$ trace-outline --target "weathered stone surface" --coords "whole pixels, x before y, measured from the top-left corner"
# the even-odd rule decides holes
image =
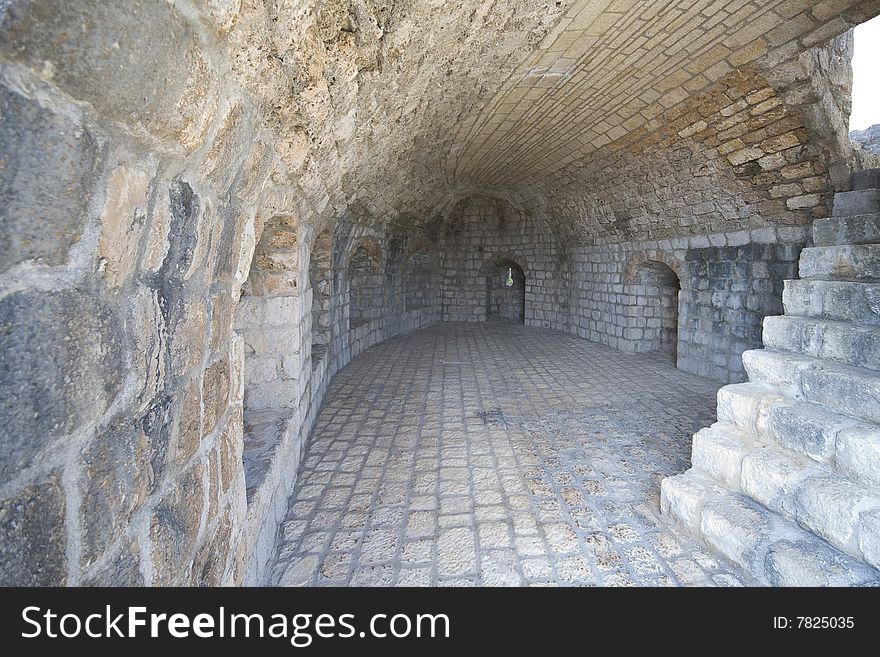
[[[192,556],[200,526],[204,500],[203,466],[197,463],[182,474],[158,504],[152,516],[150,526],[150,535],[154,573],[152,585],[168,585],[182,582],[182,577],[187,576],[190,569],[186,566]]]
[[[137,264],[138,251],[146,215],[147,188],[150,178],[146,172],[122,164],[112,170],[108,178],[105,194],[105,203],[100,217],[101,225],[101,236],[98,246],[98,270],[112,289],[121,287]]]
[[[126,420],[114,424],[99,433],[89,444],[82,457],[84,479],[82,483],[82,501],[79,513],[83,530],[82,547],[82,559],[85,567],[94,562],[114,540],[123,534],[128,525],[132,513],[146,501],[154,475],[150,466],[150,446],[140,423]]]
[[[87,221],[90,201],[103,155],[103,148],[91,133],[70,116],[57,113],[21,96],[0,83],[0,207],[0,272],[26,260],[48,265],[60,265],[67,261],[69,248],[80,240]]]
[[[88,571],[80,580],[80,586],[97,586],[106,587],[110,586],[129,587],[142,586],[146,584],[140,569],[140,555],[138,543],[134,541],[129,544],[125,544],[104,563]]]
[[[202,399],[204,411],[202,434],[207,435],[213,432],[219,420],[226,411],[229,397],[229,365],[227,359],[220,359],[205,370],[202,387]]]
[[[160,138],[177,140],[189,149],[200,143],[217,106],[217,77],[200,51],[192,29],[168,3],[160,0],[142,0],[134,4],[120,1],[90,0],[74,4],[60,0],[16,0],[4,8],[0,24],[0,48],[7,56],[22,60],[38,70],[49,65],[55,82],[72,96],[90,103],[110,119],[141,126]]]
[[[217,586],[221,585],[225,569],[232,531],[232,526],[228,515],[224,515],[220,520],[210,539],[204,541],[197,553],[193,564],[191,584],[195,586]]]
[[[0,299],[0,414],[3,420],[0,430],[0,442],[4,456],[0,461],[0,479],[8,481],[22,468],[31,465],[35,456],[55,440],[97,419],[111,403],[121,385],[121,329],[111,310],[86,293],[74,289],[56,292],[19,292]]]
[[[65,500],[57,478],[54,474],[46,481],[26,487],[13,497],[0,501],[0,586],[62,586],[67,580],[65,516]]]
[[[0,152],[0,204],[13,198],[12,239],[0,254],[0,304],[19,304],[12,322],[0,313],[1,415],[13,418],[2,442],[11,456],[0,465],[0,482],[14,490],[43,482],[47,469],[64,462],[63,482],[75,482],[69,524],[74,581],[138,582],[140,552],[153,562],[141,570],[155,583],[261,582],[310,431],[332,377],[368,347],[441,320],[517,319],[532,328],[556,329],[630,352],[662,352],[681,369],[727,382],[745,379],[741,354],[762,346],[761,318],[780,311],[782,281],[793,277],[809,219],[828,214],[833,187],[845,188],[850,154],[841,129],[848,111],[850,22],[875,10],[873,1],[841,17],[847,3],[747,2],[732,16],[723,0],[673,3],[662,11],[682,16],[656,34],[657,4],[606,8],[592,1],[497,0],[490,9],[478,2],[389,4],[383,0],[289,3],[239,2],[0,0],[0,75],[11,99],[0,103],[10,155]],[[652,449],[649,472],[672,473],[670,452],[651,448],[652,426],[610,461],[606,445],[578,432],[608,415],[603,405],[565,430],[604,451],[572,474],[548,462],[552,478],[512,478],[510,444],[528,475],[552,437],[524,434],[514,418],[539,398],[559,411],[576,388],[590,402],[618,392],[572,384],[552,391],[540,380],[533,396],[508,409],[510,372],[489,379],[500,397],[483,441],[439,446],[436,431],[405,413],[398,424],[403,447],[378,464],[391,387],[428,371],[463,383],[462,369],[443,353],[427,356],[394,381],[383,381],[384,368],[361,376],[384,383],[357,429],[370,438],[368,459],[328,482],[306,455],[303,470],[317,474],[291,513],[314,524],[297,548],[315,568],[287,579],[315,583],[323,575],[353,584],[442,583],[653,583],[738,582],[690,546],[695,561],[672,559],[636,524],[583,501],[638,478],[631,465]],[[745,356],[768,388],[877,421],[870,343],[856,359],[854,335],[815,324],[779,341],[779,357]],[[695,465],[734,488],[743,449],[759,448],[773,419],[766,405],[737,398],[749,417],[730,423],[745,439],[696,442]],[[820,282],[788,304],[839,322],[869,320],[874,288],[830,287]],[[813,274],[874,280],[873,249],[816,250]],[[776,446],[798,448],[833,468],[830,431],[785,441],[780,420]],[[836,210],[873,209],[877,191],[859,183]],[[472,400],[493,395],[479,382],[459,396],[464,427],[473,436]],[[656,503],[656,473],[633,512],[643,518]],[[745,543],[735,510],[708,526],[718,541],[726,521]],[[330,488],[354,486],[346,518],[332,517],[342,502]],[[415,407],[437,411],[444,403],[430,386]],[[348,435],[323,466],[344,462],[354,437]],[[699,485],[681,510],[705,516]],[[584,361],[581,372],[613,369],[615,357]],[[862,455],[840,469],[855,477],[871,461]],[[31,299],[51,297],[73,305],[57,311]],[[842,222],[833,237],[872,229]],[[666,370],[649,358],[645,380]],[[311,559],[335,541],[350,547]],[[313,508],[323,494],[333,495],[330,510]],[[36,171],[41,156],[59,175]],[[615,446],[617,427],[598,436]],[[341,418],[324,435],[345,432]]]
[[[186,464],[198,449],[203,435],[202,394],[198,380],[191,380],[186,385],[180,407],[180,413],[175,434],[173,460],[178,464]]]

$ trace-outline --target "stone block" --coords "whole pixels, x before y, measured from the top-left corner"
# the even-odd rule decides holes
[[[181,475],[159,502],[150,519],[151,556],[153,564],[153,585],[167,585],[180,584],[188,579],[204,506],[203,464],[197,463]]]
[[[65,498],[56,473],[45,481],[27,486],[14,495],[0,502],[0,586],[64,586],[67,580],[65,513]]]
[[[811,247],[803,249],[800,256],[799,269],[801,278],[811,278],[853,280],[871,280],[880,278],[880,244],[867,244],[863,245],[844,245]]]
[[[150,465],[150,442],[144,433],[140,422],[124,420],[115,423],[100,432],[89,442],[82,456],[81,504],[79,511],[82,534],[82,559],[85,567],[96,561],[112,543],[124,534],[133,513],[145,503],[150,493],[154,474]]]
[[[812,472],[808,467],[778,451],[770,449],[766,449],[744,456],[742,464],[742,476],[741,480],[742,492],[769,509],[778,513],[790,512],[789,500],[798,482]]]
[[[880,431],[876,424],[868,424],[860,423],[843,429],[837,434],[835,458],[836,466],[846,474],[872,486],[880,486]]]
[[[67,262],[69,248],[80,240],[88,220],[89,206],[104,155],[103,148],[90,132],[69,116],[54,113],[0,85],[0,183],[0,272],[27,260],[46,265],[60,265]]]
[[[727,558],[743,567],[750,572],[759,576],[763,573],[764,562],[768,546],[767,534],[770,523],[767,512],[753,503],[730,494],[707,502],[703,509],[700,530],[703,539]]]
[[[202,383],[203,420],[202,435],[207,436],[211,434],[226,411],[229,402],[230,374],[229,364],[227,358],[221,358],[205,370]]]
[[[4,419],[0,428],[0,447],[4,455],[0,462],[0,481],[6,482],[22,469],[32,464],[38,453],[56,439],[98,419],[112,402],[121,387],[124,370],[122,366],[121,325],[111,311],[96,299],[79,290],[64,290],[56,292],[20,292],[8,295],[0,301],[0,415]]]
[[[783,299],[786,314],[819,318],[837,321],[876,325],[880,324],[880,284],[863,282],[810,280],[786,280]]]
[[[48,66],[53,73],[53,82],[72,97],[89,103],[107,118],[145,129],[159,139],[173,141],[192,151],[201,143],[217,109],[219,79],[200,51],[197,37],[179,12],[165,0],[146,0],[134,4],[123,0],[85,0],[73,3],[62,0],[32,0],[15,3],[6,9],[0,22],[0,49],[8,58],[19,59],[36,71]]]
[[[711,427],[700,430],[693,436],[692,461],[693,467],[706,474],[714,481],[729,490],[740,491],[740,473],[743,457],[756,446],[744,435],[736,433],[732,426],[729,431],[722,423],[717,423]]]
[[[772,544],[766,559],[766,570],[768,582],[774,586],[794,587],[861,586],[875,586],[880,584],[880,573],[841,553],[826,543],[805,534],[803,538],[777,541]]]
[[[769,414],[766,436],[782,447],[796,452],[818,462],[832,462],[835,457],[836,442],[840,430],[854,423],[851,418],[827,411],[815,405],[806,403],[774,407]]]
[[[880,569],[880,509],[863,512],[860,516],[858,530],[858,545],[862,558],[876,569]]]
[[[792,499],[793,509],[798,523],[831,543],[848,554],[857,556],[861,553],[858,544],[858,530],[859,514],[874,508],[880,508],[880,497],[874,495],[863,487],[840,477],[826,475],[807,478],[799,484]]]

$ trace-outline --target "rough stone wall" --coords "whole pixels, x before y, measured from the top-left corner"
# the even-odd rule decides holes
[[[406,262],[403,277],[406,299],[406,308],[407,312],[426,309],[439,320],[440,310],[441,277],[440,262],[435,249],[429,246],[417,246],[415,251],[409,257]]]
[[[504,200],[483,196],[467,197],[455,204],[446,217],[440,242],[443,261],[443,321],[486,321],[488,302],[487,276],[499,260],[508,259],[518,264],[525,273],[525,302],[524,321],[526,325],[560,329],[564,327],[568,318],[567,295],[564,288],[566,261],[555,237],[542,220],[533,218]]]
[[[797,276],[797,256],[808,238],[805,227],[778,227],[645,242],[627,242],[579,249],[573,254],[574,271],[572,331],[583,338],[603,343],[625,351],[642,351],[648,319],[655,319],[655,302],[647,298],[633,276],[635,269],[645,261],[664,262],[673,269],[680,280],[677,364],[680,369],[727,382],[743,381],[744,373],[740,355],[744,351],[761,345],[761,324],[763,317],[781,311],[782,280]]]
[[[359,245],[351,256],[348,269],[349,299],[349,321],[352,330],[364,324],[381,318],[382,311],[386,309],[385,295],[386,285],[385,270],[382,255],[377,244],[371,242]]]
[[[0,62],[2,261],[0,325],[3,473],[0,483],[0,580],[5,584],[215,584],[244,582],[255,547],[254,525],[248,520],[243,463],[243,344],[231,327],[261,221],[259,196],[272,165],[265,132],[252,99],[223,74],[225,57],[216,49],[219,27],[210,13],[180,12],[168,2],[12,2],[0,6]]]
[[[581,242],[599,243],[679,236],[782,224],[805,225],[814,217],[827,216],[832,188],[825,152],[813,140],[800,115],[790,111],[757,68],[751,66],[733,72],[687,102],[661,114],[655,121],[630,132],[608,145],[605,154],[564,170],[546,192],[550,200],[544,210],[555,217],[568,217],[567,224]]]
[[[745,302],[749,313],[775,312],[768,292],[741,292],[742,268],[756,253],[711,251],[720,235],[737,249],[742,229],[800,224],[825,207],[829,165],[810,138],[811,122],[801,110],[825,94],[797,95],[808,70],[800,55],[880,10],[875,0],[749,3],[730,13],[718,3],[668,3],[651,19],[651,49],[696,28],[676,54],[689,60],[676,75],[616,75],[624,51],[607,42],[647,27],[614,2],[607,13],[591,0],[573,0],[549,7],[540,0],[503,0],[494,4],[198,0],[9,0],[0,3],[0,418],[0,582],[42,584],[175,584],[260,582],[311,424],[331,375],[372,343],[444,319],[486,319],[485,264],[498,256],[515,258],[526,272],[526,324],[572,330],[628,349],[622,300],[603,298],[621,279],[628,251],[661,248],[661,237],[706,287],[694,288],[694,367],[704,367],[714,346],[725,360],[705,372],[732,377],[739,345],[711,325],[724,305],[710,294]],[[348,261],[360,237],[375,239],[384,255],[382,310],[360,326],[351,326]],[[314,358],[308,263],[317,227],[332,230],[330,261],[328,344],[322,358]],[[552,130],[573,130],[564,113],[537,111],[564,98],[581,108],[593,81],[603,90],[590,111],[602,112],[601,133],[557,140]],[[485,125],[529,127],[524,154],[493,147],[480,128]],[[407,261],[416,243],[427,243],[443,274],[407,284]],[[257,401],[263,385],[279,387],[279,398],[244,421],[243,398]],[[516,178],[502,163],[512,160],[520,168],[548,153],[555,161]],[[781,229],[770,266],[789,267],[778,251],[799,240]],[[472,195],[432,226],[436,210],[465,189]],[[613,66],[582,59],[601,39]],[[724,320],[746,332],[755,317],[729,311]],[[743,245],[769,251],[769,235],[752,231]],[[733,273],[701,271],[715,257],[730,263]],[[264,241],[294,235],[296,246],[278,247]],[[622,104],[640,115],[634,123],[614,109]],[[708,52],[714,38],[742,38]],[[272,220],[282,216],[291,230],[275,231]],[[259,344],[267,334],[283,336],[281,344]],[[734,72],[769,53],[777,58]],[[634,58],[652,55],[634,43]],[[773,62],[786,64],[771,81]],[[253,294],[259,278],[269,293]],[[258,318],[248,320],[249,295]],[[782,106],[771,91],[785,89]]]

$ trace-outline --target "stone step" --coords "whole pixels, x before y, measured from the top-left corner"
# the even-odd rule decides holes
[[[776,448],[757,445],[746,435],[715,425],[712,431],[703,430],[694,437],[693,468],[726,490],[741,493],[770,510],[782,514],[855,558],[873,560],[874,541],[880,541],[880,496],[876,490],[842,476],[837,472],[796,455]],[[871,564],[880,568],[880,557]]]
[[[661,486],[661,510],[664,516],[679,524],[710,547],[741,566],[762,583],[774,586],[839,586],[880,585],[880,571],[841,552],[828,543],[740,494],[722,489],[693,468],[683,474],[664,479]]]
[[[799,263],[799,274],[801,278],[809,278],[839,280],[863,280],[868,281],[880,279],[880,244],[819,246],[805,248],[801,251]]]
[[[783,303],[786,315],[810,317],[866,325],[880,325],[880,283],[841,281],[803,280],[786,280],[783,294]]]
[[[876,371],[880,370],[880,326],[864,326],[804,317],[786,315],[765,317],[763,327],[763,342],[766,347],[776,350],[792,352]]]
[[[880,168],[872,168],[856,171],[852,173],[852,190],[876,189],[880,187]]]
[[[837,217],[875,213],[880,212],[880,189],[860,189],[847,192],[839,192],[835,193],[834,198],[832,216]]]
[[[764,384],[793,400],[812,402],[830,410],[866,420],[873,423],[880,423],[880,377],[873,371],[791,353],[762,349],[743,352],[743,364],[751,382]]]
[[[848,478],[830,467],[821,465],[792,452],[759,444],[754,438],[726,423],[720,422],[696,433],[693,443],[692,464],[695,469],[726,490],[741,493],[771,510],[786,516],[848,554],[880,568],[880,544],[876,547],[878,559],[871,563],[874,542],[880,543],[880,492]]]
[[[818,219],[814,221],[812,230],[813,242],[816,246],[826,246],[852,244],[871,244],[880,243],[880,213],[849,216],[845,217],[832,217]]]
[[[754,438],[756,442],[778,446],[819,463],[827,464],[845,476],[880,490],[880,425],[861,422],[847,415],[833,412],[811,403],[793,401],[760,384],[743,383],[725,386],[718,391],[718,420]]]

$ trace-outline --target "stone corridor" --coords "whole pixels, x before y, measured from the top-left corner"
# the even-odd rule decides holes
[[[494,322],[485,324],[445,323],[386,341],[357,358],[333,380],[306,450],[286,520],[282,523],[270,583],[282,585],[735,585],[749,582],[747,576],[713,556],[658,515],[660,479],[688,468],[692,433],[714,421],[716,382],[676,370],[669,361],[654,355],[629,355],[555,331]]]

